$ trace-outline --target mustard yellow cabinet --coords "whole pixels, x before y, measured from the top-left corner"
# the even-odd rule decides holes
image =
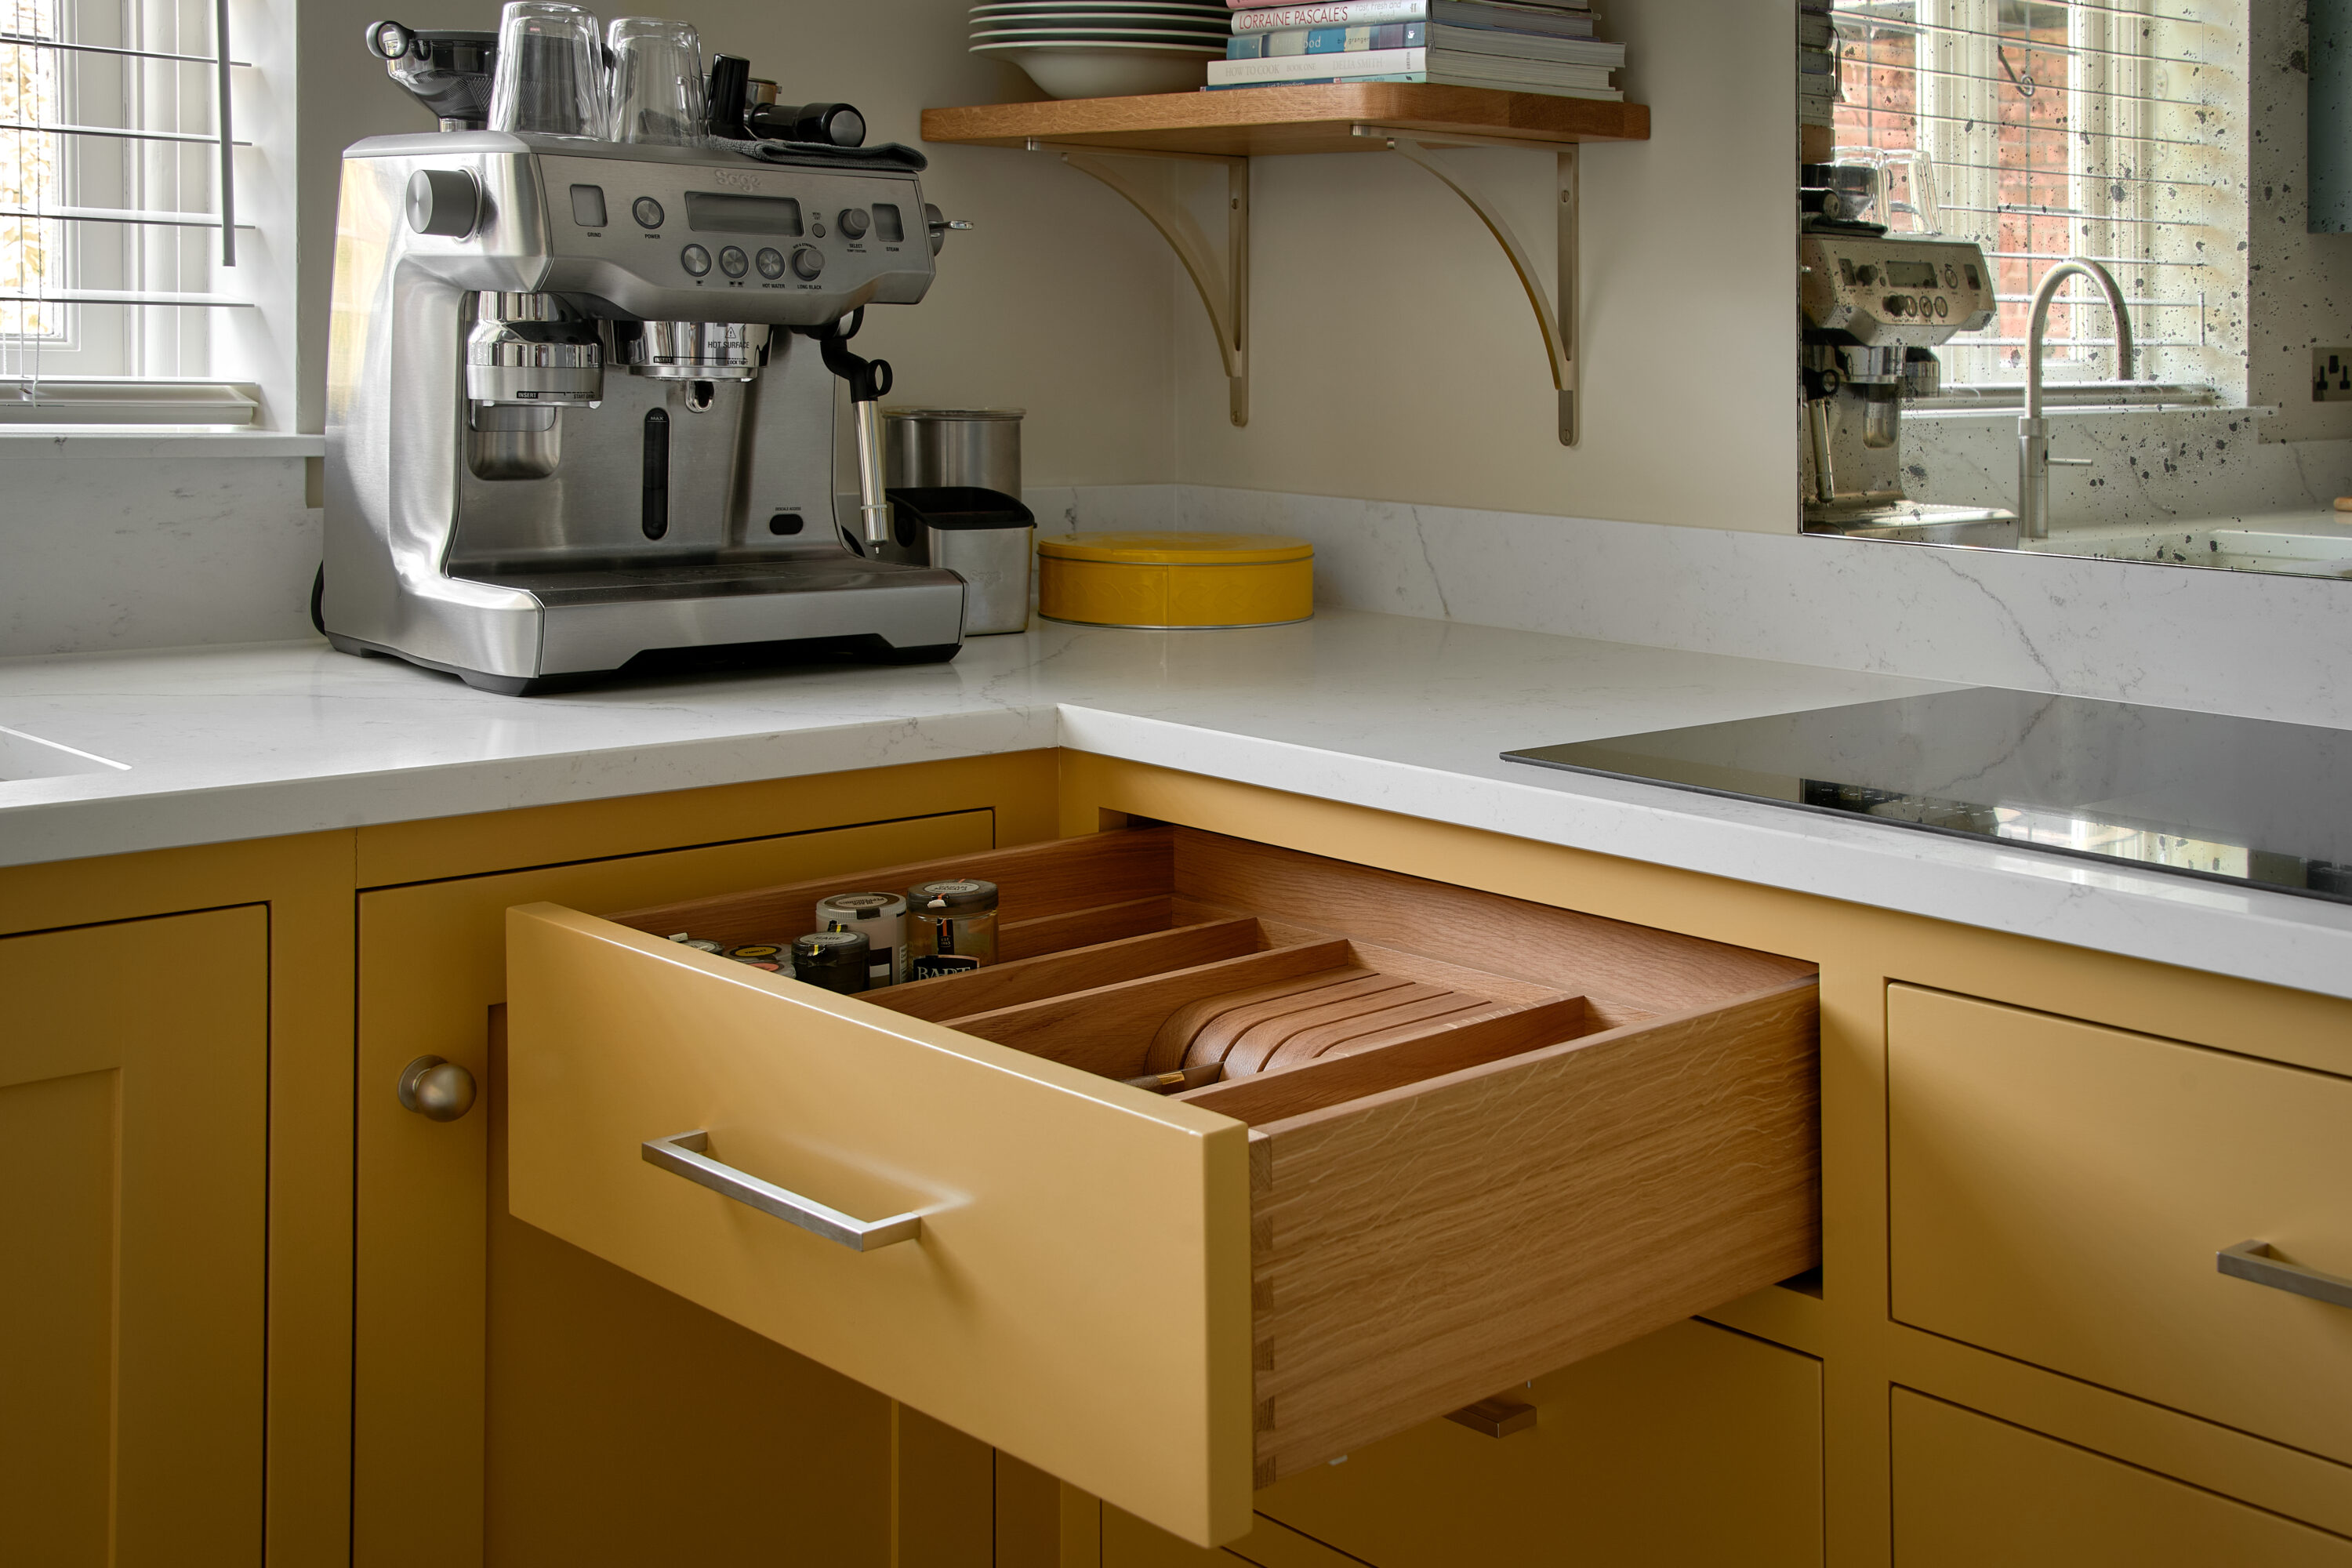
[[[2352,1261],[2352,1079],[1907,985],[1890,987],[1888,1100],[1892,1313],[1897,1321],[2352,1466],[2352,1286],[2338,1285],[2335,1302],[2293,1289],[2310,1276],[2265,1272],[2263,1261],[2346,1279]],[[2221,1271],[2220,1254],[2251,1241],[2263,1251],[2245,1262],[2272,1283]]]
[[[1822,1559],[1821,1364],[1811,1357],[1699,1321],[1689,1321],[1508,1391],[1535,1410],[1534,1425],[1501,1437],[1448,1419],[1426,1424],[1259,1494],[1257,1512],[1382,1568],[1448,1568],[1469,1563],[1538,1563],[1601,1568],[1636,1563],[1738,1563],[1743,1568],[1817,1568]]]
[[[48,1568],[257,1564],[263,1551],[269,1012],[268,911],[250,906],[0,939],[0,1562]]]
[[[995,818],[985,807],[862,826],[369,889],[360,893],[353,1562],[367,1566],[646,1563],[674,1557],[882,1565],[890,1556],[892,1414],[887,1400],[508,1216],[503,1173],[503,1083],[493,1048],[493,1012],[504,999],[504,919],[508,906],[547,899],[623,906],[991,847]],[[435,1055],[464,1069],[481,1096],[464,1116],[438,1121],[403,1107],[395,1089],[407,1064]]]
[[[2352,1568],[2352,1542],[2232,1500],[1907,1389],[1892,1391],[1895,1562],[1905,1568],[2209,1568],[2224,1563],[2268,1568]]]
[[[1503,1436],[1445,1418],[1425,1424],[1257,1494],[1255,1528],[1221,1553],[1201,1551],[1107,1506],[1103,1510],[1100,1568],[1232,1568],[1236,1560],[1274,1568],[1337,1568],[1361,1562],[1385,1568],[1456,1568],[1468,1564],[1546,1564],[1564,1568],[1614,1568],[1637,1563],[1738,1563],[1743,1568],[1817,1568],[1822,1560],[1822,1371],[1814,1359],[1700,1321],[1689,1321],[1509,1391],[1511,1402],[1529,1406],[1533,1423]]]

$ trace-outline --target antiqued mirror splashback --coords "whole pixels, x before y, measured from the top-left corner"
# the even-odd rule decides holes
[[[1799,0],[1799,497],[1807,532],[2262,572],[2352,578],[2352,203],[2336,192],[2337,157],[2352,167],[2352,4],[2276,0]]]

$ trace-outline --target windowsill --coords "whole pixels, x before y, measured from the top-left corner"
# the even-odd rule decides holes
[[[211,458],[238,457],[286,458],[323,457],[324,435],[268,432],[215,426],[0,424],[0,458],[180,457]]]
[[[2281,411],[2277,405],[2245,405],[2190,403],[2154,403],[2044,406],[2043,417],[2061,423],[2085,417],[2112,418],[2121,416],[2198,416],[2236,418],[2274,416]],[[1906,406],[1903,412],[1906,422],[1921,420],[1966,422],[1997,420],[2013,426],[2021,416],[2021,407],[2012,405],[1980,408],[1916,409]]]

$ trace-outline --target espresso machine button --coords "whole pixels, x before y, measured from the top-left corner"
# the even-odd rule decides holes
[[[689,274],[698,278],[707,275],[711,267],[711,256],[705,247],[698,244],[688,244],[680,253],[681,264]]]
[[[632,213],[640,227],[648,230],[657,230],[662,226],[666,217],[665,210],[659,201],[648,196],[641,196],[633,203]]]
[[[850,239],[861,239],[867,234],[870,226],[867,213],[864,209],[852,208],[843,210],[838,216],[838,227],[843,236]]]
[[[804,280],[814,280],[823,271],[824,261],[822,252],[812,247],[801,245],[792,253],[791,265],[795,275]]]
[[[1867,287],[1874,283],[1878,277],[1878,270],[1873,264],[1864,263],[1854,269],[1854,280],[1863,287]]]
[[[479,216],[479,188],[474,175],[467,171],[421,169],[413,174],[406,189],[406,212],[409,225],[416,233],[446,237],[462,237],[471,233]]]
[[[1907,295],[1893,294],[1885,299],[1884,307],[1887,314],[1897,317],[1907,315],[1911,309],[1911,300]]]
[[[772,279],[781,278],[785,268],[785,260],[781,252],[772,247],[763,247],[756,254],[755,264],[762,278]]]
[[[719,255],[719,264],[722,271],[730,278],[741,278],[749,268],[749,260],[744,251],[735,246],[729,246],[722,248]]]

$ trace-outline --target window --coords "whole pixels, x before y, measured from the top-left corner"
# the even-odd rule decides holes
[[[0,422],[251,424],[258,396],[229,383],[253,368],[238,363],[264,280],[248,266],[252,226],[238,223],[239,102],[256,73],[241,61],[220,66],[224,30],[232,47],[239,34],[224,0],[0,0]]]
[[[2151,0],[1833,0],[1840,97],[1833,117],[1838,147],[1867,149],[1893,167],[1894,227],[1930,229],[1980,244],[1994,265],[2000,311],[1989,329],[1954,339],[1940,353],[1949,383],[2019,384],[2031,300],[2047,268],[2063,258],[2097,259],[2116,278],[2132,316],[2136,381],[2196,385],[2234,401],[2243,399],[2247,149],[2242,144],[2246,0],[2166,0],[2160,16]],[[2045,378],[2114,379],[2113,328],[2095,288],[2077,278],[2054,300],[2046,327]]]

